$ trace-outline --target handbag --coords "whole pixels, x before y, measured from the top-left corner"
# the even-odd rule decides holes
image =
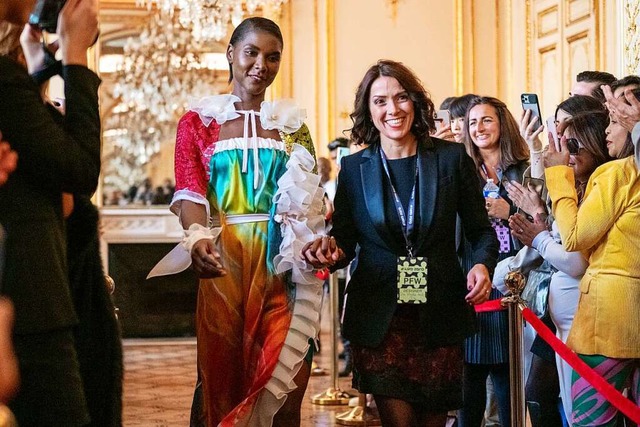
[[[531,310],[540,318],[544,316],[547,312],[548,306],[549,288],[552,277],[558,270],[553,267],[550,262],[544,260],[542,264],[538,267],[529,271],[525,287],[521,296]]]

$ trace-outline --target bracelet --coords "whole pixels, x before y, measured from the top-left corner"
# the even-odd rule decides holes
[[[538,150],[532,150],[531,149],[530,154],[540,154],[544,153],[544,146],[542,149]]]

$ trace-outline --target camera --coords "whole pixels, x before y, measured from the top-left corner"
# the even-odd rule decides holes
[[[34,25],[50,33],[56,33],[57,27],[58,16],[66,1],[67,0],[37,0],[36,4],[29,18],[29,24]]]

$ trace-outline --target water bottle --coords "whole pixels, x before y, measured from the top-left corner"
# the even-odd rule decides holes
[[[483,193],[485,198],[492,198],[496,199],[500,198],[499,192],[499,188],[494,182],[492,178],[488,178],[486,183],[483,189]]]

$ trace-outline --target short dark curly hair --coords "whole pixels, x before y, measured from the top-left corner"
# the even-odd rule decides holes
[[[406,90],[414,106],[414,120],[410,130],[418,140],[422,140],[429,135],[430,131],[435,128],[434,114],[435,108],[430,96],[414,72],[400,62],[389,60],[379,60],[376,64],[370,67],[365,74],[357,89],[354,105],[354,110],[350,115],[353,125],[351,129],[351,139],[356,144],[376,144],[380,142],[380,133],[373,123],[369,106],[370,90],[374,81],[381,76],[392,77]]]

